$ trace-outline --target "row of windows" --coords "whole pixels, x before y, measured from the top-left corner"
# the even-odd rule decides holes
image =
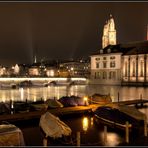
[[[105,72],[96,72],[95,75],[95,79],[116,79],[116,72],[112,71],[108,72],[110,73],[103,71]]]
[[[113,60],[115,59],[115,56],[111,56],[110,59]],[[96,61],[99,61],[101,59],[99,58],[95,58]],[[107,60],[107,57],[103,57],[103,60]]]
[[[116,65],[115,61],[111,61],[110,64],[111,69],[112,68],[116,67]],[[107,62],[103,62],[103,68],[107,68]],[[100,68],[100,62],[97,62],[96,64],[96,68]]]
[[[144,75],[144,61],[140,61],[140,68],[139,66],[140,72],[140,76],[143,77]],[[131,68],[132,72],[132,76],[135,77],[136,75],[136,65],[135,61],[133,61],[131,67],[132,65],[132,70]],[[128,75],[128,64],[129,63],[125,62],[125,77],[129,76]]]

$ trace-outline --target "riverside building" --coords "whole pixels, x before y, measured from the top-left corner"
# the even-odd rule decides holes
[[[111,16],[110,20],[108,22],[104,27],[102,41],[102,49],[98,50],[98,52],[90,56],[91,58],[91,69],[90,84],[100,84],[119,85],[140,85],[144,86],[148,85],[148,41],[133,42],[124,44],[116,44],[116,33],[114,21],[113,17]],[[113,26],[111,30],[114,32],[111,32],[112,36],[107,34],[111,33],[108,31],[110,30],[109,26]]]

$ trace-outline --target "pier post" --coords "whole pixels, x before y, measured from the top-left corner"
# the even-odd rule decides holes
[[[125,139],[126,143],[129,143],[129,123],[130,122],[126,121],[125,134]]]
[[[107,126],[104,126],[104,144],[108,143],[107,142]]]
[[[145,114],[144,123],[144,136],[148,137],[147,136],[147,118]]]
[[[47,145],[47,137],[44,137],[43,142],[43,146],[46,147]]]
[[[77,132],[77,146],[80,146],[80,132]]]

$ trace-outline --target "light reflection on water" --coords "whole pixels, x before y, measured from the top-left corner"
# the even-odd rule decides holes
[[[93,120],[93,116],[85,115],[86,116],[82,116],[66,118],[62,119],[72,130],[73,131],[72,134],[75,135],[76,135],[76,132],[80,131],[81,146],[88,145],[95,145],[102,146],[100,145],[107,146],[116,146],[125,141],[123,135],[118,132],[114,132],[114,131],[108,128],[107,131],[107,141],[108,142],[104,143],[104,130],[102,125],[98,124]]]
[[[142,96],[145,100],[146,99],[148,98],[148,88],[138,87],[129,87],[111,86],[92,85],[77,85],[69,87],[65,86],[50,86],[46,87],[28,88],[10,89],[1,89],[0,97],[1,101],[3,100],[8,101],[13,98],[15,100],[24,100],[28,99],[29,100],[33,100],[35,95],[37,100],[39,100],[41,97],[46,99],[48,98],[52,98],[56,97],[58,99],[63,96],[68,95],[89,96],[95,94],[93,93],[110,94],[113,102],[118,100],[118,91],[119,93],[119,99],[121,100],[125,100],[140,99],[140,95],[142,94]]]
[[[121,140],[120,136],[116,133],[111,132],[107,132],[107,140],[105,144],[104,142],[104,146],[115,146],[120,145],[118,144],[122,141]],[[103,142],[104,138],[104,132],[102,132],[101,131],[100,136]]]
[[[86,132],[89,126],[89,121],[87,117],[84,117],[82,120],[83,130]]]

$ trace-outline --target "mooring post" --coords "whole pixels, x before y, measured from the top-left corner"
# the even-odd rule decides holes
[[[47,137],[44,137],[43,140],[43,146],[46,147],[47,147]]]
[[[80,132],[77,132],[77,146],[80,146]]]
[[[148,137],[147,136],[147,118],[145,114],[144,121],[144,136]]]
[[[104,126],[104,144],[106,144],[107,140],[107,126]]]
[[[129,123],[130,122],[126,121],[125,134],[125,139],[126,143],[129,143]]]

